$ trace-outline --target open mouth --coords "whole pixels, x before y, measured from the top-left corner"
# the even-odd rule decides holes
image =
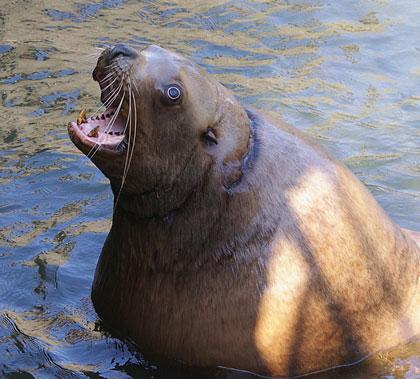
[[[123,151],[127,146],[126,137],[126,120],[122,113],[123,112],[116,113],[117,109],[110,106],[104,113],[95,117],[90,117],[86,118],[86,111],[84,108],[80,113],[76,122],[70,122],[68,126],[69,133],[75,143],[75,139],[82,143],[85,147],[90,148],[96,147],[100,150],[104,149],[112,152],[119,153]]]

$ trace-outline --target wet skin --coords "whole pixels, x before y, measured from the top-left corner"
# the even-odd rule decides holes
[[[92,290],[92,300],[99,315],[109,327],[136,341],[144,350],[178,359],[195,366],[227,366],[272,376],[293,376],[355,362],[378,350],[394,346],[420,332],[420,302],[418,288],[420,234],[396,226],[372,196],[353,174],[319,144],[292,127],[262,112],[240,105],[230,93],[203,70],[179,55],[154,45],[137,52],[123,44],[102,52],[93,76],[100,83],[102,100],[108,105],[103,120],[90,118],[68,126],[71,139],[110,180],[115,199],[113,223],[99,260]]]

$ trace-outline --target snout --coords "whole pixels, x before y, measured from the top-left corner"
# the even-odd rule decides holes
[[[137,51],[123,43],[119,43],[111,49],[106,59],[107,64],[109,64],[118,57],[120,56],[128,58],[136,58],[137,56]]]

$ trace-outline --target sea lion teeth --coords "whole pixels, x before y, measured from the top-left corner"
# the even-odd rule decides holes
[[[92,129],[88,134],[88,137],[97,137],[98,135],[98,134],[100,127],[98,124],[97,126]]]
[[[87,123],[86,116],[86,110],[84,107],[80,112],[78,117],[77,120],[77,125],[81,125],[83,123]]]

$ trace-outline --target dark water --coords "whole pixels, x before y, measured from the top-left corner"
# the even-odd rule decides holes
[[[99,105],[98,88],[89,76],[101,47],[123,41],[138,48],[153,43],[171,48],[190,57],[212,73],[244,102],[269,111],[318,139],[343,161],[370,189],[385,209],[399,225],[420,231],[420,3],[414,0],[201,1],[158,1],[88,0],[70,1],[0,0],[0,376],[14,378],[74,377],[111,378],[199,378],[205,375],[215,378],[249,378],[253,376],[222,369],[199,374],[181,366],[174,368],[138,353],[128,344],[111,337],[102,330],[90,301],[90,288],[97,259],[110,225],[112,199],[108,182],[67,139],[66,125],[85,106],[91,114]],[[317,377],[330,378],[420,378],[420,338],[410,343],[373,356],[361,364]]]

